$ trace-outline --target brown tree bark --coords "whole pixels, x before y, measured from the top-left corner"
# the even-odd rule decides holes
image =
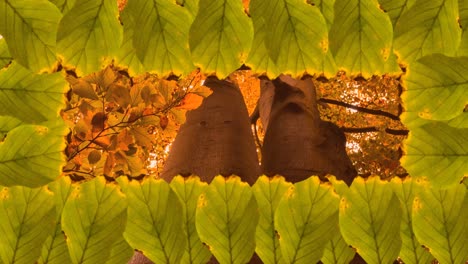
[[[272,101],[270,111],[260,109],[260,115],[267,112],[266,131],[262,151],[262,168],[264,173],[268,175],[281,174],[289,181],[295,182],[304,180],[313,175],[323,176],[331,174],[344,181],[349,185],[357,174],[351,161],[347,155],[345,147],[346,141],[344,134],[337,126],[332,123],[321,120],[317,106],[315,87],[310,77],[303,80],[298,80],[282,75],[274,80],[262,80],[262,89],[267,90],[274,89],[274,97]],[[260,117],[263,123],[266,118]],[[272,97],[269,92],[267,97]]]
[[[228,176],[234,174],[240,176],[242,180],[252,185],[260,174],[260,167],[253,137],[251,130],[248,112],[239,88],[230,82],[213,77],[209,77],[203,84],[213,90],[212,94],[204,99],[200,107],[187,113],[185,122],[181,127],[174,141],[161,176],[165,180],[169,182],[177,175],[188,176],[192,174],[198,175],[202,181],[209,182],[217,175]],[[152,262],[137,251],[128,264],[148,264]],[[255,255],[250,263],[262,263]],[[209,263],[219,263],[213,256]]]

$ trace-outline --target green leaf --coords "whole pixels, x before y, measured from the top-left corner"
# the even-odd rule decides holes
[[[460,0],[458,1],[459,9],[459,23],[462,30],[461,41],[457,53],[458,56],[467,56],[468,54],[468,1],[464,0]]]
[[[284,194],[292,185],[292,184],[285,181],[284,177],[277,177],[269,178],[265,176],[261,176],[252,187],[253,192],[257,201],[260,214],[259,222],[256,231],[256,252],[263,262],[264,263],[280,263],[282,260],[280,247],[278,237],[275,231],[274,223],[274,215],[280,201]]]
[[[133,17],[134,21],[134,32],[138,32],[138,34],[133,34],[133,43],[138,57],[147,70],[156,72],[160,76],[167,76],[171,73],[177,75],[186,74],[192,71],[190,55],[188,47],[188,35],[190,23],[190,17],[186,9],[177,5],[174,1],[161,1],[133,0],[128,3],[129,11]]]
[[[22,1],[0,1],[0,15],[3,19],[0,20],[0,33],[5,39],[8,44],[9,51],[12,57],[21,65],[35,72],[50,71],[56,62],[56,35],[58,24],[62,16],[60,12],[55,5],[46,0],[26,0]]]
[[[76,2],[72,9],[64,15],[59,25],[57,35],[57,52],[61,55],[64,65],[71,67],[76,67],[76,72],[79,76],[86,75],[101,69],[101,65],[109,63],[112,56],[117,53],[122,41],[122,28],[118,19],[119,13],[115,0],[83,0]]]
[[[434,53],[440,53],[449,56],[453,56],[458,48],[461,30],[457,21],[458,15],[457,0],[434,0],[430,1],[422,0],[416,0],[409,10],[403,13],[400,18],[396,23],[394,33],[394,46],[400,60],[407,65],[421,57]]]
[[[399,177],[392,178],[392,186],[394,191],[400,202],[403,213],[402,216],[402,220],[400,230],[401,230],[402,246],[399,256],[406,264],[431,263],[434,258],[418,241],[414,235],[412,223],[413,222],[412,213],[413,202],[415,197],[425,188],[428,188],[427,183],[414,179],[414,180],[408,177],[402,181]]]
[[[209,75],[216,75],[219,79],[223,79],[243,64],[251,47],[253,36],[251,20],[246,15],[241,1],[235,0],[200,0],[198,13],[190,29],[189,36],[189,43],[193,61],[197,67],[201,68],[203,72]]]
[[[8,50],[8,47],[5,40],[1,36],[0,39],[0,69],[2,68],[6,65],[11,61],[12,61],[12,58]]]
[[[123,237],[120,237],[118,241],[114,242],[112,246],[111,254],[110,256],[105,263],[108,264],[116,264],[118,263],[127,264],[132,257],[134,253],[134,251],[130,246],[125,240]]]
[[[202,195],[200,196],[196,213],[196,227],[201,240],[203,243],[207,244],[212,253],[220,263],[248,263],[254,253],[255,247],[255,229],[257,225],[259,217],[257,204],[250,187],[247,183],[241,181],[238,176],[231,176],[227,178],[220,176],[216,176]]]
[[[116,184],[106,184],[104,177],[97,177],[91,181],[81,184],[69,197],[63,209],[62,218],[62,226],[67,238],[67,243],[72,263],[104,263],[109,258],[112,248],[109,246],[120,240],[125,227],[127,201]]]
[[[129,204],[127,226],[125,230],[124,236],[127,242],[134,248],[140,251],[151,260],[156,263],[178,263],[182,256],[186,245],[186,236],[183,222],[185,217],[181,202],[175,193],[165,181],[160,179],[147,178],[142,183],[134,181],[129,182],[125,179],[119,182],[127,196],[127,199]]]
[[[463,112],[463,113],[451,120],[447,123],[449,126],[457,128],[468,128],[468,112]]]
[[[0,185],[8,186],[19,185],[24,185],[30,187],[36,187],[44,185],[56,179],[61,173],[61,168],[64,163],[65,159],[63,152],[65,148],[63,135],[58,135],[56,130],[62,130],[65,128],[49,128],[44,126],[26,125],[22,125],[11,130],[4,141],[0,145]]]
[[[48,0],[57,6],[58,8],[62,13],[63,14],[67,13],[74,5],[76,1],[77,0]]]
[[[51,191],[54,192],[55,214],[55,231],[49,236],[45,242],[42,247],[42,251],[41,256],[38,261],[39,264],[45,263],[52,264],[71,263],[71,261],[66,242],[65,237],[62,230],[61,219],[63,208],[69,196],[75,188],[71,183],[70,178],[66,177],[61,177],[61,178],[49,184],[48,186]]]
[[[285,74],[289,73],[295,76],[302,75],[306,73],[312,74],[321,71],[325,55],[328,49],[328,29],[324,18],[317,7],[312,6],[301,0],[273,0],[269,2],[271,11],[262,15],[266,25],[266,31],[265,44],[270,56],[275,63],[279,71]]]
[[[254,35],[252,45],[250,52],[246,61],[246,65],[252,68],[254,72],[260,75],[265,74],[271,79],[276,78],[280,73],[277,68],[275,62],[271,58],[268,52],[266,45],[266,37],[268,32],[268,28],[266,24],[265,17],[272,12],[270,3],[266,1],[254,0],[250,0],[250,12],[252,19],[254,31]]]
[[[325,19],[328,28],[329,30],[332,24],[333,24],[334,16],[334,4],[337,0],[307,0],[307,3],[311,4],[318,7],[322,14]]]
[[[0,116],[0,142],[4,138],[9,131],[23,124],[24,123],[20,120],[16,118],[9,116]]]
[[[275,215],[275,227],[278,233],[282,255],[284,259],[287,263],[317,263],[323,255],[324,249],[328,241],[330,241],[334,233],[338,231],[338,212],[339,196],[333,190],[330,184],[320,184],[319,177],[311,177],[306,180],[297,183],[286,192],[283,198],[279,203]]]
[[[198,12],[199,5],[199,1],[201,0],[177,0],[177,2],[183,4],[184,7],[189,11],[190,15],[194,18]]]
[[[179,198],[181,200],[184,212],[184,223],[183,223],[187,241],[187,246],[180,262],[181,263],[206,263],[210,260],[211,254],[207,247],[201,242],[196,230],[195,222],[195,218],[198,198],[206,188],[208,184],[204,182],[201,182],[199,178],[193,176],[186,178],[179,176],[175,176],[171,182],[171,187],[175,192]]]
[[[389,18],[378,6],[377,0],[343,0],[335,2],[335,18],[330,31],[330,49],[334,55],[337,66],[351,75],[361,75],[366,78],[384,73],[384,66],[392,51],[393,29]]]
[[[54,229],[54,217],[55,213],[54,209],[53,194],[45,187],[33,189],[20,186],[16,186],[10,188],[0,187],[0,229],[3,233],[0,237],[0,260],[4,263],[11,263],[26,264],[35,263],[41,253],[41,247],[48,235],[52,233]]]
[[[468,258],[468,245],[467,241],[468,235],[468,197],[466,194],[467,190],[464,185],[459,184],[448,189],[443,190],[432,188],[427,188],[416,196],[413,207],[413,229],[416,236],[421,243],[430,250],[430,251],[440,263],[464,263]]]
[[[468,128],[462,128],[458,129],[441,122],[431,122],[420,127],[412,129],[407,140],[404,141],[403,150],[405,154],[401,160],[403,167],[407,170],[409,174],[416,178],[426,177],[432,186],[448,186],[458,184],[468,173]]]
[[[52,119],[56,119],[61,109],[65,108],[64,94],[68,86],[61,73],[47,74],[39,75],[33,74],[28,70],[16,63],[12,63],[9,67],[0,71],[0,114],[12,116],[27,122],[36,123]]]
[[[406,89],[402,96],[405,112],[417,114],[420,118],[435,120],[448,120],[454,118],[462,112],[468,100],[468,74],[468,58],[464,57],[457,58],[449,57],[439,54],[434,54],[422,58],[416,62],[412,64],[408,72],[405,76],[403,80]]]
[[[388,14],[391,20],[393,27],[394,27],[401,17],[403,13],[407,11],[416,1],[417,0],[379,0],[379,4],[380,4],[382,9]]]
[[[131,13],[130,9],[137,7],[138,6],[133,5],[131,0],[130,2],[120,14],[120,18],[123,24],[123,39],[122,44],[117,54],[115,63],[120,66],[128,68],[128,71],[131,76],[139,75],[145,72],[144,68],[137,56],[133,43],[134,34],[135,26],[135,21]],[[132,12],[135,13],[135,11]]]
[[[322,256],[321,260],[323,264],[346,264],[351,263],[351,261],[355,255],[355,251],[344,241],[343,237],[340,232],[335,232],[332,238],[325,247],[323,256]]]
[[[348,192],[346,192],[342,198],[340,206],[340,218],[339,222],[341,232],[346,242],[355,248],[362,258],[368,263],[392,263],[397,258],[401,248],[400,227],[401,217],[402,213],[398,199],[393,193],[391,185],[384,181],[380,180],[376,175],[365,180],[361,177],[355,178]]]

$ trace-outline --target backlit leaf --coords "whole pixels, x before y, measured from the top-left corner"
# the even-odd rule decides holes
[[[0,116],[0,141],[4,140],[3,139],[9,131],[23,124],[24,123],[20,120],[16,118],[9,116]]]
[[[116,184],[106,184],[104,177],[97,177],[92,180],[81,184],[69,197],[63,209],[62,218],[62,226],[67,238],[67,243],[72,263],[104,263],[109,258],[112,248],[109,246],[120,240],[126,224],[126,213],[127,201]]]
[[[464,0],[460,0],[458,1],[459,9],[459,23],[462,30],[461,41],[457,53],[458,56],[467,56],[468,54],[468,1]]]
[[[365,179],[360,177],[355,178],[348,192],[345,193],[340,204],[340,217],[339,222],[341,232],[346,242],[355,248],[361,257],[368,263],[393,263],[397,258],[401,248],[400,227],[401,217],[402,213],[398,199],[393,193],[391,185],[375,176]]]
[[[127,68],[130,75],[132,76],[144,73],[144,68],[137,56],[133,43],[133,39],[135,27],[135,21],[131,13],[133,13],[129,10],[138,6],[132,4],[128,4],[125,8],[120,14],[120,18],[123,24],[123,39],[122,44],[116,56],[116,64]],[[129,2],[132,3],[133,1]]]
[[[335,3],[335,18],[330,31],[330,48],[335,58],[337,66],[352,75],[359,74],[366,78],[376,74],[384,74],[384,66],[390,55],[392,48],[392,26],[389,17],[380,9],[376,0],[361,0],[357,1],[351,0],[337,0]]]
[[[71,263],[71,261],[66,242],[65,236],[62,230],[61,219],[63,208],[69,196],[75,188],[71,183],[70,178],[66,177],[61,177],[61,178],[53,182],[48,185],[49,189],[54,193],[55,213],[55,229],[53,233],[49,236],[42,247],[42,251],[41,256],[37,262],[41,264],[43,263],[54,264]]]
[[[338,212],[339,196],[334,193],[330,184],[320,184],[319,177],[311,177],[306,180],[297,183],[286,192],[283,198],[279,203],[275,215],[275,227],[278,233],[282,255],[286,263],[316,263],[321,259],[326,245],[338,230]]]
[[[256,229],[256,252],[261,259],[263,263],[279,263],[283,260],[281,255],[281,251],[278,237],[275,231],[274,220],[274,215],[280,201],[284,194],[292,185],[292,184],[285,181],[284,177],[279,177],[269,178],[265,176],[261,176],[252,187],[258,206],[260,214],[259,222]]]
[[[0,33],[5,39],[8,44],[9,51],[11,55],[18,63],[34,72],[46,71],[50,71],[56,62],[56,35],[58,24],[62,16],[60,12],[55,5],[46,0],[24,0],[22,1],[1,1],[0,4]]]
[[[6,39],[0,38],[0,69],[2,68],[11,61],[12,61],[12,58],[9,52],[8,47],[5,40]]]
[[[351,261],[355,255],[355,251],[344,241],[343,237],[340,232],[335,232],[332,238],[325,247],[323,255],[321,259],[322,263],[327,264],[346,264],[351,263]]]
[[[400,201],[401,207],[403,211],[400,232],[402,240],[402,247],[399,255],[403,262],[408,264],[429,263],[434,259],[430,253],[419,243],[414,234],[412,223],[413,222],[412,211],[414,198],[424,189],[429,187],[424,182],[409,178],[402,180],[398,177],[392,178],[392,185],[394,192]]]
[[[76,0],[48,0],[51,2],[55,4],[59,9],[62,13],[63,14],[67,13],[73,6],[75,4]]]
[[[393,27],[394,27],[401,17],[403,13],[407,11],[416,1],[417,0],[379,0],[379,4],[380,4],[382,9],[388,14],[392,22]]]
[[[450,126],[443,122],[431,122],[420,127],[412,129],[407,140],[404,141],[403,150],[405,154],[401,160],[402,165],[407,170],[409,174],[416,178],[425,177],[429,181],[431,185],[436,187],[455,185],[461,182],[462,179],[468,175],[468,128],[462,128],[458,129]]]
[[[171,187],[182,202],[184,212],[184,227],[186,235],[187,246],[180,262],[181,263],[206,263],[210,260],[211,254],[207,247],[201,242],[197,232],[195,224],[195,218],[198,198],[200,195],[206,188],[208,184],[204,182],[201,182],[199,178],[193,176],[186,178],[177,175],[171,182]]]
[[[41,253],[41,247],[48,235],[52,233],[54,229],[54,219],[55,213],[54,209],[53,194],[45,187],[33,189],[21,186],[9,187],[11,188],[0,187],[0,229],[3,233],[0,237],[0,260],[4,263],[10,263],[27,264],[34,263],[39,257]]]
[[[464,185],[459,184],[445,190],[433,188],[427,188],[417,195],[413,205],[413,229],[418,241],[430,250],[430,251],[440,263],[465,263],[468,258],[468,245],[467,241],[468,237],[468,197],[466,194],[467,190]]]
[[[36,75],[16,63],[12,63],[9,67],[0,71],[0,114],[12,116],[24,121],[36,123],[52,119],[56,119],[61,109],[65,107],[64,94],[68,86],[61,73]]]
[[[138,34],[133,34],[133,43],[138,57],[147,70],[154,72],[161,76],[166,76],[170,74],[180,75],[185,74],[192,70],[189,50],[188,45],[188,35],[190,23],[190,17],[187,10],[177,5],[174,1],[138,0],[134,0],[128,2],[129,8],[134,20],[134,32],[138,32]]]
[[[411,65],[409,72],[404,77],[404,83],[406,90],[402,95],[405,111],[416,114],[421,118],[435,120],[448,120],[454,118],[462,112],[468,100],[468,74],[468,58],[462,57],[459,58],[449,57],[439,54],[434,54],[422,58]]]
[[[201,240],[203,243],[207,244],[212,253],[220,263],[248,263],[254,252],[255,248],[255,231],[259,217],[257,203],[250,187],[247,183],[241,181],[239,176],[231,176],[227,178],[220,176],[216,176],[199,199],[196,214],[196,227]]]
[[[129,262],[129,261],[132,257],[134,253],[134,251],[130,246],[125,240],[122,236],[121,238],[112,245],[111,256],[107,259],[106,264],[119,264],[117,263],[125,264]]]
[[[253,24],[254,34],[251,49],[245,64],[252,68],[255,73],[262,74],[266,74],[270,79],[274,79],[280,74],[277,69],[275,62],[271,58],[266,45],[267,28],[265,17],[271,14],[272,10],[271,5],[268,1],[252,0],[250,3],[250,12]]]
[[[190,29],[189,38],[190,48],[194,64],[198,67],[205,73],[209,75],[215,74],[220,79],[224,78],[243,64],[251,47],[253,35],[251,21],[246,15],[241,1],[235,0],[200,0],[198,13]]]
[[[185,216],[181,202],[175,193],[165,181],[160,179],[148,178],[141,182],[133,181],[129,182],[125,179],[119,182],[127,196],[127,199],[129,204],[127,226],[125,230],[124,236],[127,242],[134,248],[140,251],[151,260],[156,263],[178,263],[184,252],[186,244],[186,236],[183,221]]]
[[[396,23],[394,33],[394,46],[400,60],[407,65],[421,57],[434,53],[441,53],[449,56],[453,56],[459,46],[461,31],[457,21],[458,15],[457,0],[433,0],[429,1],[423,0],[416,0],[416,2],[410,7],[408,11],[404,12]]]
[[[0,185],[8,186],[19,185],[23,185],[31,187],[36,187],[44,185],[56,179],[61,173],[61,168],[64,163],[64,158],[63,151],[65,147],[62,131],[65,127],[57,127],[49,128],[44,126],[26,125],[22,125],[11,130],[6,138],[0,145]]]
[[[82,0],[76,2],[72,9],[64,15],[60,22],[57,34],[57,52],[62,56],[64,66],[76,67],[76,73],[80,76],[95,72],[101,69],[101,65],[105,62],[110,62],[111,57],[116,54],[121,45],[122,37],[122,28],[118,19],[118,9],[114,0]]]
[[[312,74],[321,70],[325,55],[328,49],[328,29],[324,18],[319,9],[300,0],[274,0],[269,2],[271,10],[263,15],[266,26],[266,31],[265,44],[270,56],[277,66],[279,71],[285,74],[289,73],[295,76],[302,75],[306,72]]]

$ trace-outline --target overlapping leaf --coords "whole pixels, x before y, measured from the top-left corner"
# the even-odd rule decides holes
[[[254,31],[254,35],[250,52],[246,61],[246,64],[250,66],[255,73],[261,74],[265,74],[271,79],[273,79],[280,74],[277,69],[275,62],[271,58],[266,47],[267,25],[265,19],[265,17],[270,15],[271,11],[271,6],[269,2],[265,1],[256,0],[252,0],[250,3],[250,12],[252,19]]]
[[[184,212],[184,227],[186,235],[187,246],[180,262],[181,263],[206,263],[210,260],[211,254],[207,247],[201,242],[196,230],[195,221],[195,216],[198,198],[207,186],[207,183],[201,182],[199,178],[197,177],[184,178],[180,176],[176,176],[171,183],[171,187],[175,192],[182,202]]]
[[[4,138],[9,131],[19,126],[24,123],[22,121],[16,118],[9,116],[0,116],[0,141]]]
[[[19,63],[25,67],[35,72],[44,71],[49,71],[56,62],[56,35],[58,24],[62,16],[60,12],[55,5],[46,0],[26,0],[24,1],[1,1],[0,4],[0,33],[5,38],[8,45],[11,56]]]
[[[69,196],[75,188],[71,183],[71,179],[67,177],[63,177],[53,182],[48,185],[49,189],[54,193],[55,213],[55,229],[53,233],[49,236],[42,247],[42,251],[41,256],[37,262],[41,264],[44,263],[57,264],[66,263],[70,263],[71,261],[66,242],[65,237],[62,231],[61,218],[63,208]]]
[[[468,174],[468,128],[462,128],[458,129],[450,126],[443,122],[431,122],[420,127],[412,129],[408,138],[404,143],[404,156],[401,161],[405,169],[414,177],[426,177],[432,186],[447,186],[457,184]]]
[[[101,65],[105,62],[109,63],[112,56],[115,55],[120,47],[122,39],[122,28],[118,19],[118,10],[115,1],[111,0],[82,0],[76,2],[72,9],[65,14],[59,24],[57,35],[57,52],[62,57],[64,65],[75,67],[78,75],[86,75],[101,69]]]
[[[396,23],[394,34],[394,46],[400,60],[408,65],[419,58],[434,53],[440,53],[449,56],[454,56],[460,41],[460,28],[457,21],[458,15],[457,0],[435,0],[431,1],[421,0],[417,0],[408,11],[404,12]]]
[[[151,260],[156,263],[178,263],[184,252],[186,244],[186,236],[184,226],[184,213],[182,204],[176,194],[164,180],[157,180],[150,178],[140,183],[135,181],[130,182],[122,181],[120,183],[124,191],[127,195],[128,205],[128,220],[124,235],[125,239],[132,247],[140,251]]]
[[[393,27],[394,27],[401,17],[403,13],[407,11],[416,1],[417,0],[379,0],[379,4],[380,4],[382,9],[388,14],[392,22]]]
[[[134,32],[139,32],[133,35],[133,45],[135,48],[137,56],[148,71],[153,71],[162,76],[166,76],[172,73],[176,75],[185,74],[189,73],[192,69],[190,55],[188,45],[188,35],[190,23],[190,17],[186,9],[182,8],[172,1],[158,1],[135,0],[129,2],[127,7],[133,17],[134,25]]]
[[[366,78],[376,74],[383,74],[385,62],[387,61],[392,51],[392,45],[393,35],[392,26],[389,18],[383,11],[378,8],[377,0],[360,0],[358,1],[348,0],[335,1],[335,18],[330,31],[330,48],[335,58],[338,67],[353,75],[360,74]]]
[[[458,56],[467,56],[468,54],[468,1],[464,0],[460,0],[458,1],[459,9],[459,22],[460,26],[462,29],[461,41],[457,53]]]
[[[23,264],[34,263],[38,259],[41,253],[41,247],[48,235],[52,233],[54,229],[54,219],[55,213],[54,209],[53,194],[45,187],[33,189],[21,186],[9,187],[11,188],[0,187],[0,229],[3,233],[0,237],[0,262],[7,263],[25,263]]]
[[[267,26],[266,31],[265,44],[270,56],[277,66],[279,71],[283,73],[289,73],[296,76],[304,74],[305,72],[310,73],[320,72],[324,61],[324,57],[328,49],[328,31],[325,19],[318,8],[308,4],[304,1],[296,0],[276,0],[268,2],[272,11],[263,14],[263,18]]]
[[[12,58],[9,52],[8,47],[6,43],[5,39],[4,39],[0,37],[0,69],[2,68],[12,60]]]
[[[201,68],[204,73],[210,74],[214,74],[220,78],[224,78],[243,64],[251,47],[253,36],[251,20],[246,16],[243,10],[242,2],[237,0],[200,0],[198,13],[190,29],[189,38],[189,43],[193,61],[197,67]]]
[[[270,179],[262,175],[252,187],[259,208],[260,216],[256,231],[256,252],[261,259],[263,263],[280,263],[282,260],[278,236],[275,231],[274,220],[274,215],[280,201],[284,194],[292,185],[291,183],[287,183],[283,177],[275,177]]]
[[[404,78],[404,82],[406,89],[402,96],[405,109],[409,114],[413,113],[424,119],[439,120],[449,120],[459,115],[463,110],[468,100],[468,66],[468,58],[462,57],[457,58],[453,57],[449,57],[439,54],[434,54],[422,58],[411,65],[411,69]],[[403,119],[404,123],[409,123],[408,120]]]
[[[120,191],[117,185],[113,184],[106,184],[104,177],[97,177],[91,181],[81,184],[69,197],[63,209],[62,218],[62,227],[67,239],[67,243],[72,263],[105,263],[111,254],[111,245],[120,240],[125,227],[127,202],[124,195]]]
[[[179,4],[184,6],[189,11],[190,15],[194,18],[198,12],[199,5],[199,1],[201,0],[176,0]]]
[[[393,192],[390,184],[379,179],[375,176],[365,180],[359,177],[354,180],[348,192],[345,193],[341,201],[340,208],[340,217],[339,222],[341,232],[346,242],[355,248],[362,258],[368,263],[391,263],[397,258],[401,248],[400,227],[401,217],[402,213],[400,207],[399,201]]]
[[[113,264],[120,263],[124,264],[129,262],[129,261],[132,257],[134,253],[134,251],[126,241],[123,237],[121,237],[112,245],[111,254],[105,263],[108,264]]]
[[[62,13],[63,14],[67,13],[74,5],[76,1],[77,0],[48,0],[57,6],[58,8]]]
[[[394,178],[392,181],[392,186],[394,191],[400,202],[402,210],[401,234],[402,242],[402,247],[399,255],[403,262],[409,264],[426,263],[430,263],[434,258],[418,241],[414,235],[412,223],[413,222],[412,211],[414,198],[425,188],[429,187],[421,181],[415,180],[408,178],[402,180],[399,178]]]
[[[335,232],[332,238],[325,247],[323,257],[322,255],[321,262],[325,264],[346,264],[351,263],[351,261],[355,255],[355,251],[345,242],[340,232]]]
[[[42,122],[47,120],[56,119],[59,114],[60,109],[64,108],[65,104],[64,98],[64,94],[68,86],[60,73],[37,75],[24,68],[16,63],[12,63],[8,68],[0,71],[0,115],[10,115],[26,122],[35,123]]]
[[[450,126],[457,128],[468,128],[468,112],[463,112],[463,113],[451,120],[447,123]]]
[[[22,185],[32,187],[36,187],[44,185],[52,181],[60,175],[62,166],[64,162],[63,150],[65,146],[63,138],[63,127],[55,127],[49,128],[44,126],[28,125],[24,125],[15,128],[9,132],[5,140],[0,145],[0,184],[5,186]]]
[[[123,24],[123,39],[122,44],[116,57],[116,64],[123,66],[128,68],[129,74],[133,76],[140,74],[144,72],[144,68],[137,56],[133,43],[135,24],[134,19],[131,13],[135,12],[128,11],[136,6],[130,3],[134,2],[132,0],[120,14],[120,18]]]
[[[213,254],[220,263],[248,263],[253,254],[255,249],[255,230],[259,218],[257,204],[254,196],[250,187],[247,183],[241,182],[239,176],[232,176],[228,178],[217,176],[213,180],[204,193],[200,196],[196,213],[196,227],[201,240],[203,243],[207,244]]]
[[[418,241],[428,248],[437,260],[441,263],[465,263],[468,258],[468,245],[467,241],[468,235],[468,199],[466,186],[459,184],[448,189],[444,190],[436,188],[427,188],[416,196],[413,207],[413,229]]]
[[[279,203],[275,216],[275,227],[278,233],[282,255],[284,259],[287,263],[316,263],[321,259],[326,244],[330,241],[333,236],[334,232],[338,232],[338,212],[339,196],[334,193],[330,184],[320,184],[319,177],[311,177],[306,180],[297,183],[286,192],[283,198]]]

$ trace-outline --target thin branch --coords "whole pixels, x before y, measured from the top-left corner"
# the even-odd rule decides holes
[[[352,109],[358,111],[375,115],[379,115],[382,116],[387,117],[393,120],[400,121],[399,117],[388,112],[383,111],[379,110],[375,110],[362,107],[353,105],[351,104],[336,100],[327,98],[320,98],[318,101],[320,102],[332,104],[341,106]]]
[[[375,127],[363,127],[359,128],[345,127],[341,127],[342,131],[346,133],[360,133],[377,132],[382,131]],[[399,136],[407,136],[409,132],[409,130],[401,130],[386,128],[385,131],[386,133]]]

